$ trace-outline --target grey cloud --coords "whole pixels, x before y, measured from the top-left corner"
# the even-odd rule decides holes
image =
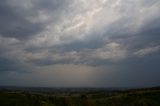
[[[160,56],[156,55],[152,55],[152,56],[145,58],[137,59],[139,58],[131,58],[124,61],[113,63],[107,62],[106,61],[104,66],[99,69],[99,71],[94,73],[96,77],[97,80],[96,80],[95,84],[101,86],[111,86],[115,87],[120,86],[125,87],[123,86],[130,87],[141,87],[158,85],[160,82],[159,76],[160,76],[159,68],[160,68],[158,64],[160,59]],[[104,63],[100,63],[101,66]]]
[[[103,65],[111,63],[116,63],[116,61],[112,62],[112,60],[118,60],[116,59],[121,58],[123,59],[119,61],[128,60],[132,60],[132,58],[130,57],[138,58],[140,57],[135,57],[135,53],[140,55],[145,52],[149,51],[149,55],[145,55],[148,56],[158,55],[159,51],[160,51],[159,46],[160,45],[159,38],[159,32],[160,26],[156,25],[159,21],[152,22],[152,19],[151,22],[147,22],[152,24],[151,25],[153,26],[147,26],[150,24],[144,24],[141,28],[141,29],[134,33],[122,32],[115,32],[110,35],[107,40],[99,39],[91,39],[90,41],[84,42],[82,43],[81,41],[77,42],[77,41],[67,45],[55,46],[54,46],[50,48],[46,48],[48,49],[50,53],[49,55],[54,55],[58,50],[58,53],[63,56],[61,56],[60,60],[54,60],[54,58],[47,58],[48,56],[47,54],[45,59],[35,60],[33,59],[31,62],[41,65],[65,64],[79,64],[98,65]],[[104,45],[108,45],[111,43],[112,45],[112,42],[116,42],[121,45],[121,48],[117,49],[113,52],[110,48],[104,48]],[[72,51],[77,53],[74,55],[76,56],[72,56],[67,53]],[[78,56],[80,60],[76,61],[75,62]],[[114,52],[118,52],[115,55]],[[155,49],[157,50],[152,50]],[[144,57],[147,58],[149,57]]]
[[[49,19],[44,22],[38,20],[40,12],[47,13],[43,15],[47,15],[51,17],[52,17],[52,21],[56,22],[60,17],[58,16],[61,16],[56,14],[58,14],[62,13],[60,12],[66,10],[65,7],[68,2],[66,2],[62,0],[52,0],[54,1],[49,0],[45,1],[45,2],[41,0],[35,1],[34,0],[28,1],[22,0],[24,1],[15,0],[11,1],[7,0],[2,0],[0,3],[0,14],[1,12],[0,21],[0,35],[6,37],[11,37],[19,39],[25,39],[29,37],[33,36],[43,31],[51,20]],[[29,2],[31,6],[25,7],[22,6],[26,4],[24,3],[29,4]],[[34,18],[35,22],[33,20]],[[59,17],[56,17],[57,16]]]
[[[123,48],[123,49],[127,51],[125,55],[126,55],[126,58],[124,59],[133,59],[129,57],[139,58],[137,57],[135,57],[134,53],[135,53],[146,48],[151,48],[158,47],[160,44],[159,38],[160,32],[159,33],[160,29],[159,18],[158,19],[156,15],[155,17],[157,18],[153,18],[147,21],[135,31],[129,30],[128,29],[124,24],[130,23],[129,20],[127,20],[121,19],[113,23],[106,31],[103,36],[92,38],[88,40],[90,41],[86,41],[80,42],[82,41],[76,41],[67,45],[63,45],[56,47],[53,46],[54,49],[52,51],[52,48],[47,48],[51,51],[49,52],[53,52],[54,55],[55,47],[57,51],[58,49],[59,51],[59,53],[63,53],[66,57],[70,58],[72,57],[68,56],[67,55],[67,52],[72,51],[81,52],[80,54],[81,56],[81,61],[80,59],[79,63],[98,65],[103,65],[111,62],[110,59],[111,58],[103,59],[98,58],[96,59],[89,57],[94,54],[97,49],[102,48],[103,50],[103,46],[112,42],[116,42],[120,44]],[[63,62],[63,57],[61,61],[54,61],[48,60],[50,61],[49,63],[55,64],[63,64],[67,62]],[[66,61],[70,64],[71,63],[75,64],[74,63],[78,64],[74,61],[73,62],[74,57],[73,59],[69,59]],[[154,55],[155,55],[155,53],[153,53],[151,51],[149,56]],[[158,56],[159,49],[156,50],[156,56],[157,54]],[[107,52],[110,53],[108,52],[112,53],[109,49]],[[106,39],[102,39],[106,37],[108,38]],[[90,50],[88,51],[84,50],[86,49]],[[46,63],[48,63],[47,61],[43,62]],[[132,27],[128,27],[130,28],[132,29]],[[119,51],[116,52],[119,53]],[[115,56],[114,56],[115,58],[117,57]],[[65,53],[66,51],[66,55]]]
[[[0,72],[20,72],[24,70],[28,71],[29,70],[33,71],[35,69],[37,73],[39,72],[37,68],[42,68],[44,73],[50,66],[55,75],[58,71],[54,73],[54,70],[65,70],[65,67],[71,66],[82,65],[82,68],[86,66],[94,70],[91,75],[97,86],[111,85],[136,85],[147,85],[147,81],[150,85],[160,83],[159,77],[160,73],[159,74],[160,52],[160,27],[159,2],[158,0],[154,0],[150,1],[146,0],[139,1],[123,0],[109,0],[104,4],[99,1],[89,0],[84,2],[73,0],[30,0],[31,1],[23,0],[18,0],[8,1],[10,0],[2,1],[0,3],[0,55]],[[68,70],[72,69],[69,73],[77,69],[69,68]],[[54,68],[59,64],[60,69]]]
[[[26,19],[26,18],[29,13],[26,11],[24,11],[24,13],[19,12],[18,13],[19,9],[21,10],[21,8],[17,8],[15,7],[16,8],[11,7],[8,3],[9,1],[5,0],[7,1],[1,1],[0,6],[0,14],[1,12],[0,21],[1,21],[0,28],[0,32],[1,36],[8,37],[14,37],[19,39],[23,39],[29,37],[27,36],[31,36],[37,33],[41,30],[42,30],[43,26],[41,23],[35,23],[29,22],[31,21]]]
[[[42,66],[54,65],[61,64],[72,64],[73,63],[71,59],[66,60],[68,59],[64,60],[66,59],[61,60],[47,59],[33,59],[28,62],[31,62],[35,64],[35,65]],[[76,64],[75,62],[74,64]]]
[[[0,73],[8,73],[12,72],[25,73],[31,72],[30,68],[27,68],[26,70],[26,66],[21,64],[22,63],[19,63],[11,59],[9,59],[5,57],[0,57]]]
[[[13,61],[3,58],[0,58],[0,70],[1,72],[6,71],[14,71],[12,70],[17,71],[17,67]]]

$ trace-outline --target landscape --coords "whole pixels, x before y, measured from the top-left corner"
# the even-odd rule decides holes
[[[57,88],[37,87],[1,87],[0,94],[0,106],[159,106],[160,104],[160,87],[149,88],[141,89],[119,89],[119,90],[103,88]]]
[[[0,0],[0,106],[160,106],[160,0]]]

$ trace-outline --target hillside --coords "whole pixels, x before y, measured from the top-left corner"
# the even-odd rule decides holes
[[[90,92],[89,91],[85,92],[86,91],[73,92],[67,93],[67,91],[65,91],[66,93],[59,93],[55,94],[51,93],[40,93],[42,94],[20,91],[15,91],[1,90],[0,93],[0,106],[160,106],[160,88],[151,88],[149,89],[138,89],[134,90],[116,91],[108,91],[102,90],[98,91],[98,90]]]

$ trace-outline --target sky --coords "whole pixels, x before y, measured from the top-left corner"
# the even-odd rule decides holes
[[[143,87],[160,86],[160,16],[159,12],[160,8],[160,0],[0,0],[0,86],[6,85],[21,86],[35,86],[58,87]]]

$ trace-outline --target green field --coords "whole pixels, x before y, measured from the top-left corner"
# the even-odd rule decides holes
[[[21,92],[15,91],[17,92],[5,91],[0,91],[0,106],[160,106],[160,90],[159,88],[157,89],[145,89],[137,90],[117,91],[106,91],[86,92],[80,92],[72,93],[68,95],[60,94],[53,95],[43,94],[37,94],[26,92]]]

